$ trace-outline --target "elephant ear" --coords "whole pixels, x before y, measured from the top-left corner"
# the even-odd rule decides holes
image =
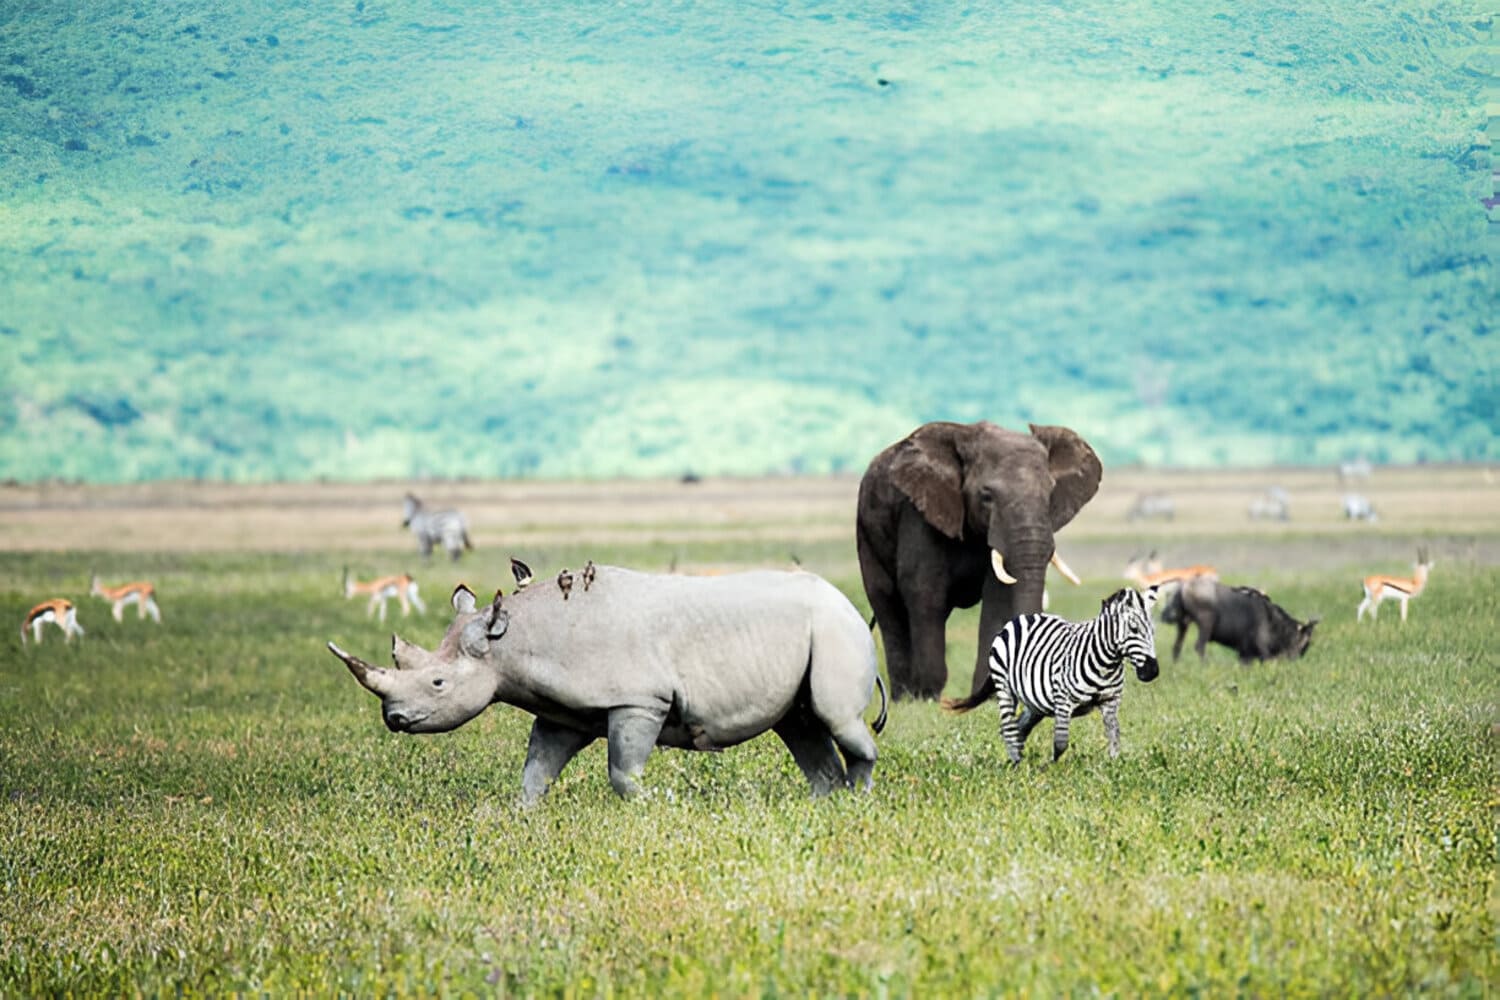
[[[918,429],[896,446],[890,462],[890,475],[892,483],[907,496],[930,524],[949,538],[960,539],[963,532],[965,512],[962,490],[962,468],[952,435],[942,433],[943,425],[928,424]]]
[[[1049,469],[1056,482],[1049,505],[1053,531],[1058,530],[1071,521],[1078,512],[1096,494],[1102,475],[1102,464],[1089,444],[1072,430],[1066,427],[1031,424],[1030,428],[1032,435],[1047,447],[1049,458]]]

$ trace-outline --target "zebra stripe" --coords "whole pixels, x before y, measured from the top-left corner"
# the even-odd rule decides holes
[[[1046,613],[1021,615],[1006,624],[992,642],[989,655],[989,677],[985,685],[966,700],[946,703],[951,710],[964,711],[976,706],[993,692],[1000,706],[1002,731],[1010,761],[1019,763],[1026,737],[1042,717],[1054,717],[1054,761],[1067,749],[1071,717],[1101,709],[1111,758],[1119,754],[1118,708],[1124,689],[1124,659],[1133,660],[1139,680],[1149,683],[1158,673],[1151,608],[1159,593],[1155,586],[1142,592],[1124,588],[1105,600],[1096,619],[1077,623]]]
[[[408,527],[417,539],[424,559],[430,558],[434,546],[440,544],[454,561],[458,560],[465,549],[472,549],[473,545],[468,536],[466,519],[461,512],[451,509],[432,511],[426,510],[420,500],[412,494],[406,494],[403,525]]]

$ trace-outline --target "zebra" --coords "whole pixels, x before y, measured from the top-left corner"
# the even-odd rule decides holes
[[[989,657],[989,677],[981,688],[965,699],[944,699],[943,706],[952,712],[968,712],[994,693],[999,703],[1003,736],[1011,763],[1019,764],[1028,734],[1044,716],[1054,717],[1053,760],[1059,759],[1068,747],[1070,719],[1100,708],[1111,759],[1119,755],[1118,710],[1124,687],[1124,658],[1132,659],[1139,681],[1150,682],[1159,674],[1151,609],[1160,592],[1154,585],[1142,592],[1126,587],[1103,600],[1099,617],[1078,624],[1048,613],[1027,613],[1009,621],[992,641]],[[1023,711],[1017,719],[1017,703]]]
[[[466,520],[463,514],[456,510],[427,511],[417,497],[408,492],[405,497],[403,526],[409,528],[418,541],[424,559],[430,559],[434,545],[441,544],[455,562],[459,559],[465,549],[474,549],[468,534]]]

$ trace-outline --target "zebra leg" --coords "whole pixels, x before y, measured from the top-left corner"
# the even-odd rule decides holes
[[[997,697],[1001,720],[1001,729],[1008,756],[1013,766],[1020,763],[1024,737],[1020,733],[1016,715],[1016,701],[1014,693],[1004,679],[997,679]]]
[[[1030,733],[1044,717],[1042,713],[1036,711],[1029,706],[1023,703],[1021,707],[1021,714],[1017,724],[1018,736],[1018,743],[1020,750],[1024,751],[1024,746]]]
[[[1067,750],[1069,742],[1069,729],[1072,716],[1075,708],[1074,703],[1063,698],[1059,698],[1058,703],[1055,707],[1053,745],[1053,762],[1057,761]]]
[[[1120,750],[1120,742],[1118,712],[1121,698],[1117,697],[1103,702],[1101,706],[1101,710],[1107,742],[1108,754],[1111,758],[1118,758]]]

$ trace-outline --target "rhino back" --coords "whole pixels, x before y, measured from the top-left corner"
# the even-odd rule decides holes
[[[587,592],[576,580],[566,600],[554,582],[537,583],[504,603],[510,611],[509,629],[497,645],[504,669],[524,675],[546,699],[590,716],[620,705],[670,706],[683,725],[702,727],[715,744],[727,746],[760,733],[788,711],[807,673],[815,620],[829,620],[869,636],[857,612],[832,585],[809,573],[763,571],[712,577],[652,575],[602,565]]]

